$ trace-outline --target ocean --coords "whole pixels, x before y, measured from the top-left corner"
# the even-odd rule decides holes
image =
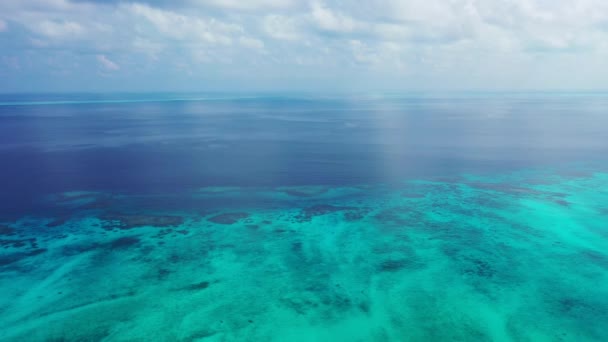
[[[134,94],[0,94],[0,341],[606,341],[608,320],[608,95],[600,93],[315,94],[249,94],[140,93]]]

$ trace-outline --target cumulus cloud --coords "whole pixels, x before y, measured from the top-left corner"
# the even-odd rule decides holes
[[[99,63],[101,67],[108,71],[116,71],[120,69],[119,65],[109,59],[104,55],[97,55],[96,58]]]
[[[232,43],[231,34],[238,33],[243,31],[239,25],[226,23],[214,18],[205,18],[185,15],[171,11],[154,8],[146,5],[135,4],[124,7],[136,16],[142,17],[146,19],[162,34],[172,39],[202,41],[209,43],[228,44]]]
[[[189,76],[200,74],[232,77],[238,85],[245,74],[253,84],[256,76],[267,77],[273,73],[279,79],[286,74],[328,80],[334,74],[349,75],[345,79],[376,72],[384,78],[429,80],[433,84],[460,84],[455,79],[469,80],[472,73],[494,77],[493,86],[501,79],[505,87],[521,82],[515,78],[538,76],[537,84],[561,79],[565,85],[577,71],[576,79],[583,80],[586,74],[599,85],[607,77],[603,61],[608,57],[608,2],[603,0],[484,0],[370,0],[356,3],[338,0],[177,0],[23,0],[19,1],[0,1],[0,30],[4,42],[21,62],[21,71],[32,65],[44,65],[45,59],[69,60],[74,72],[101,68],[106,71],[118,71],[120,62],[124,74],[135,72],[152,77],[159,70],[187,71]],[[577,65],[564,70],[564,65]]]
[[[262,28],[264,32],[273,38],[281,40],[289,40],[293,41],[297,40],[301,37],[302,33],[300,31],[299,26],[300,24],[297,18],[280,15],[268,15],[263,18],[262,24]]]
[[[312,17],[315,23],[323,30],[337,32],[350,32],[354,31],[357,25],[354,19],[347,15],[332,10],[324,4],[316,1],[312,6]]]
[[[298,2],[295,0],[227,0],[199,0],[195,3],[202,4],[206,4],[211,5],[222,8],[236,10],[244,10],[248,11],[257,10],[280,9],[285,9],[294,7]]]
[[[102,5],[113,4],[136,3],[163,8],[195,8],[199,7],[208,8],[217,8],[226,10],[247,11],[270,10],[282,10],[297,7],[301,0],[211,0],[139,0],[135,1],[127,0],[71,0],[71,2],[76,3],[104,4]],[[62,2],[62,0],[50,0],[48,1]],[[41,0],[23,0],[26,1],[43,1]]]
[[[76,22],[70,21],[65,21],[61,22],[59,21],[45,20],[30,26],[29,28],[34,32],[47,37],[54,38],[65,39],[82,37],[86,31],[84,27],[80,24]]]

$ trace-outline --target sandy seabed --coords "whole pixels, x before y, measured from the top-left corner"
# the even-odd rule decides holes
[[[394,184],[341,187],[312,186],[273,188],[204,188],[179,197],[189,204],[180,207],[172,193],[151,198],[93,192],[62,193],[48,199],[64,209],[59,217],[30,216],[0,224],[0,341],[510,341],[608,341],[608,174],[580,168],[569,174],[549,169],[538,169],[498,175],[463,175],[449,179],[417,180]]]

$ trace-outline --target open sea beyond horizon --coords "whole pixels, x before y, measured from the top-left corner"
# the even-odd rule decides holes
[[[0,341],[608,341],[608,93],[501,93],[381,95],[260,95],[151,93],[147,94],[0,94]]]

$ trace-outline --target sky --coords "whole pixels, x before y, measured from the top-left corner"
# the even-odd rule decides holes
[[[341,91],[447,91],[608,90],[608,0],[598,0],[243,0],[0,0],[0,92],[79,91]]]

